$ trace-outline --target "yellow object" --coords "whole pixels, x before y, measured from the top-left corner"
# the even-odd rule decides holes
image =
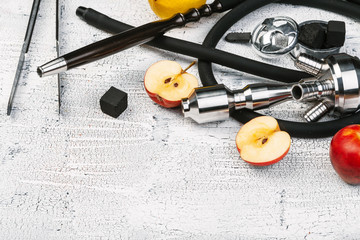
[[[190,9],[193,8],[198,8],[205,4],[207,0],[148,0],[151,8],[156,15],[163,19],[169,18],[176,14],[177,13],[184,13]]]

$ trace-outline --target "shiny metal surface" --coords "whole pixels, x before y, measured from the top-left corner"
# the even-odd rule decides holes
[[[274,57],[286,54],[290,52],[296,45],[298,41],[298,37],[299,31],[298,24],[292,19],[288,17],[282,16],[271,18],[265,19],[262,23],[257,26],[252,33],[251,43],[256,52],[263,57]]]
[[[304,119],[308,122],[315,122],[319,120],[326,114],[330,112],[334,107],[334,103],[332,100],[325,98],[324,100],[317,104],[306,112],[304,116]]]
[[[315,100],[326,97],[327,96],[333,96],[335,91],[334,80],[325,79],[324,80],[312,81],[304,81],[304,82],[293,85],[291,92],[294,99],[298,101],[308,101]]]
[[[282,85],[278,84],[270,84],[266,85],[262,84],[253,84],[247,86],[239,91],[234,93],[235,106],[235,110],[244,108],[251,109],[261,109],[283,102],[283,101],[291,99],[291,92],[292,84],[286,84]]]
[[[261,109],[291,99],[291,90],[292,84],[287,84],[283,85],[277,84],[268,84],[270,85],[257,84],[249,85],[242,89],[233,91],[230,90],[225,86],[221,84],[213,86],[197,88],[192,92],[188,98],[182,99],[182,104],[181,104],[184,117],[191,118],[198,123],[202,123],[225,120],[229,118],[232,111],[245,108],[250,109]]]
[[[329,67],[327,63],[322,60],[319,60],[319,59],[307,54],[303,53],[301,53],[294,61],[295,67],[296,67],[316,77],[320,77],[320,75],[324,73]]]
[[[66,60],[62,57],[58,58],[57,58],[37,68],[37,71],[40,77],[43,77],[51,75],[56,74],[63,72],[67,70],[67,65]]]
[[[297,42],[296,46],[293,49],[290,53],[290,54],[294,59],[298,58],[300,54],[307,54],[319,59],[323,59],[331,55],[339,53],[339,52],[341,48],[340,47],[336,47],[323,49],[314,49],[306,46],[300,42]],[[311,21],[306,21],[299,24],[299,29],[304,25],[314,23],[318,23],[326,25],[327,23],[328,22],[317,20],[309,20]]]
[[[360,106],[360,68],[360,63],[359,59],[345,54],[339,54],[330,57],[327,59],[335,84],[335,106],[338,112],[343,113],[348,113],[355,112]]]
[[[182,110],[185,118],[191,118],[198,123],[203,123],[215,121],[220,121],[228,119],[230,116],[230,111],[233,107],[231,94],[232,95],[231,91],[223,85],[216,85],[214,86],[197,88],[192,92],[188,98],[182,99]]]
[[[307,69],[316,69],[313,73],[317,76],[317,80],[315,82],[312,77],[309,81],[303,81],[293,86],[291,93],[294,99],[298,101],[311,101],[316,99],[320,100],[327,99],[333,102],[334,110],[332,114],[341,116],[346,114],[355,112],[359,109],[360,105],[360,61],[358,58],[345,54],[336,54],[328,57],[323,61],[320,60],[314,61],[310,59],[306,59],[306,55],[302,55],[302,58],[297,60],[301,63],[296,66],[303,66],[308,65]],[[319,116],[308,118],[309,119],[318,119],[324,114],[320,111]],[[314,110],[318,108],[315,106],[311,115],[313,116],[319,111]],[[301,62],[307,63],[303,65]]]

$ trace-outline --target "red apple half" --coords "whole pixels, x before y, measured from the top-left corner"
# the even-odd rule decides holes
[[[253,119],[243,125],[237,134],[236,139],[236,145],[242,159],[247,162],[254,165],[261,166],[265,166],[273,164],[277,162],[283,158],[288,152],[290,148],[291,140],[290,135],[286,132],[280,130],[277,120],[275,118],[268,116],[262,116]]]
[[[174,61],[164,60],[155,63],[148,68],[145,75],[144,80],[144,84],[146,91],[151,99],[155,102],[165,107],[169,108],[178,107],[181,103],[181,99],[189,96],[191,92],[194,88],[198,87],[198,79],[193,75],[186,72],[187,69],[193,65],[194,63],[184,70],[182,68],[180,64]]]
[[[360,124],[354,124],[345,127],[336,133],[332,139],[330,146],[330,157],[332,165],[337,173],[343,180],[349,184],[356,185],[360,184]]]

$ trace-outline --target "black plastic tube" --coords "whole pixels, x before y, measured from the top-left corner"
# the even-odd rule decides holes
[[[209,48],[215,48],[217,44],[224,34],[231,26],[249,13],[254,11],[270,3],[276,2],[306,6],[323,9],[358,19],[360,16],[360,9],[358,4],[336,0],[304,0],[300,1],[290,0],[273,1],[265,0],[247,0],[240,4],[229,12],[215,24],[213,28],[209,32],[202,45]],[[278,119],[280,128],[283,130],[288,132],[292,137],[309,138],[315,138],[328,137],[334,135],[337,131],[346,126],[351,124],[360,123],[360,113],[356,113],[351,116],[332,121],[316,123],[308,123],[287,121]],[[199,71],[202,82],[205,86],[213,85],[217,83],[214,76],[211,65],[211,62],[199,61]],[[261,116],[262,115],[250,110],[245,109],[243,110],[236,111],[231,115],[240,122],[245,123],[255,117]],[[259,67],[259,71],[263,71],[263,69]]]
[[[348,2],[349,2],[360,5],[360,0],[348,0]]]

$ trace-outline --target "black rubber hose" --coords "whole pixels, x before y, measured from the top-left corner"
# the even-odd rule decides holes
[[[349,0],[347,1],[355,4],[360,5],[360,0]]]
[[[272,69],[265,74],[260,76],[280,81],[286,82],[290,79],[299,80],[298,71],[289,70],[265,64],[271,68],[264,67],[263,63],[258,62],[237,56],[232,56],[222,51],[214,49],[217,43],[230,26],[250,12],[275,1],[264,1],[248,0],[228,13],[216,24],[207,37],[204,42],[206,46],[211,46],[211,48],[206,47],[200,48],[199,45],[177,39],[162,36],[148,43],[152,46],[187,55],[197,57],[197,50],[216,52],[214,55],[204,53],[200,59],[205,59],[209,61],[224,65],[217,60],[216,53],[220,57],[224,56],[224,60],[233,64],[237,61],[242,61],[247,65],[228,66],[241,71],[248,72],[249,66],[255,71],[255,75],[259,75],[259,68],[262,71]],[[338,120],[320,123],[302,123],[279,120],[280,128],[288,132],[294,137],[312,138],[332,136],[336,131],[349,124],[359,123],[360,117],[360,112],[350,117],[343,118]],[[76,13],[90,24],[99,28],[113,33],[117,33],[132,28],[130,26],[110,18],[94,10],[86,8],[80,7]],[[356,18],[360,17],[359,5],[342,1],[326,0],[316,0],[291,1],[287,0],[280,3],[289,3],[299,5],[307,5],[339,13]],[[204,85],[212,85],[217,84],[211,69],[211,64],[202,61],[199,65],[199,70],[201,74],[201,79]],[[246,110],[237,111],[231,116],[243,123],[247,122],[253,118],[261,115],[250,110]],[[286,72],[285,76],[280,73]],[[244,11],[242,15],[238,12]],[[212,35],[217,34],[216,38]],[[226,24],[227,28],[223,28]]]
[[[204,46],[210,48],[215,48],[217,44],[227,30],[234,24],[249,13],[254,11],[270,3],[277,2],[289,4],[302,5],[326,10],[341,14],[358,19],[360,16],[360,12],[359,5],[352,3],[336,0],[304,0],[300,1],[290,0],[275,1],[261,0],[247,0],[236,7],[229,12],[215,24],[206,37],[203,43]],[[356,113],[351,116],[332,121],[317,123],[307,123],[278,120],[281,129],[288,132],[292,137],[309,138],[313,138],[328,137],[333,135],[342,128],[348,125],[358,123],[360,122],[360,113]],[[206,86],[217,84],[216,80],[212,71],[211,62],[199,61],[199,72],[203,85]],[[231,115],[240,122],[245,123],[255,117],[261,116],[262,115],[253,111],[245,109],[243,110],[236,111]],[[259,72],[264,69],[259,68]]]
[[[235,7],[239,4],[247,0],[218,0],[221,5],[223,10],[225,11],[231,9]]]
[[[165,50],[209,61],[237,70],[270,79],[278,81],[291,83],[311,76],[303,72],[289,69],[280,68],[269,64],[259,62],[213,48],[208,48],[202,45],[170,37],[161,36],[145,44]],[[78,7],[76,13],[80,18],[89,24],[100,29],[110,33],[119,33],[130,29],[134,27],[115,20],[105,15],[90,8]],[[258,68],[263,69],[263,71],[259,72]]]

